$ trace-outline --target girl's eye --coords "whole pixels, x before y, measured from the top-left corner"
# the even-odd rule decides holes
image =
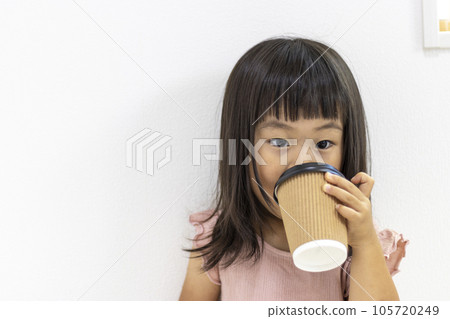
[[[288,147],[289,145],[288,141],[284,140],[286,139],[276,138],[272,138],[274,139],[269,139],[269,141],[270,145],[278,147]]]
[[[334,144],[330,141],[328,140],[324,140],[319,142],[318,141],[317,145],[319,149],[327,149],[330,147],[323,148],[319,147],[321,146],[325,146],[327,145],[326,143],[327,141],[330,145],[331,148],[331,144],[332,145]]]

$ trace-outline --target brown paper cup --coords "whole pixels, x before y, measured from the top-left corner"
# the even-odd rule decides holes
[[[291,254],[295,265],[300,269],[312,272],[326,271],[341,266],[347,257],[348,246],[346,220],[335,209],[338,202],[334,197],[325,193],[322,188],[326,182],[324,174],[328,172],[344,177],[337,169],[330,165],[322,163],[307,163],[289,168],[280,178],[276,184],[274,194],[275,199],[279,204]]]

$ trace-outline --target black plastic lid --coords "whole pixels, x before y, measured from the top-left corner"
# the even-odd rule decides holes
[[[291,177],[298,174],[310,172],[328,172],[345,178],[345,176],[334,167],[330,165],[325,163],[315,162],[309,162],[311,163],[306,163],[299,165],[294,166],[285,171],[280,177],[276,183],[274,189],[274,199],[278,205],[278,200],[276,195],[277,191],[279,185]]]

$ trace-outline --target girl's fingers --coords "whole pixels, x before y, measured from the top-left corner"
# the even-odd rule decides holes
[[[357,186],[356,186],[350,181],[340,176],[327,172],[325,175],[325,179],[330,183],[339,187],[345,190],[356,198],[360,200],[365,200],[367,199]]]
[[[338,212],[340,214],[345,218],[348,220],[352,220],[356,218],[357,217],[359,213],[357,212],[353,209],[343,205],[339,205],[335,208]]]
[[[374,179],[367,174],[363,172],[360,172],[354,176],[351,180],[354,184],[359,184],[359,190],[368,198],[370,198],[370,195],[374,185]]]
[[[364,206],[362,205],[362,201],[357,198],[352,194],[341,188],[340,187],[328,184],[326,184],[322,187],[324,191],[331,196],[333,196],[345,205],[349,207],[353,208],[357,211],[360,211],[364,209]],[[331,189],[327,190],[326,186],[329,186],[330,188]],[[364,199],[367,200],[367,198]]]

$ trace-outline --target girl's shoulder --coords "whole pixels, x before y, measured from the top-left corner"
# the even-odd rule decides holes
[[[214,209],[205,210],[189,214],[189,222],[194,226],[196,231],[196,235],[195,242],[198,247],[200,247],[207,243],[209,240],[207,237],[212,231],[219,215],[220,211],[208,220],[207,219],[214,213]]]
[[[200,224],[204,223],[207,218],[208,218],[213,214],[214,210],[215,209],[209,209],[205,210],[192,213],[189,216],[189,221],[192,223],[200,223]],[[219,213],[220,215],[220,210],[215,216],[211,218],[212,219],[206,222],[209,224],[214,224],[218,216]]]
[[[386,263],[390,272],[392,276],[396,274],[400,271],[399,266],[401,261],[406,255],[406,247],[409,243],[409,239],[406,238],[403,234],[396,231],[390,228],[381,228],[374,218],[374,226],[379,240],[385,257]]]
[[[218,217],[219,212],[208,220],[207,219],[214,213],[213,209],[191,213],[189,216],[189,221],[195,228],[196,234],[193,240],[194,246],[196,248],[202,247],[208,243],[212,239],[208,236],[211,234]],[[211,282],[217,285],[221,285],[220,273],[218,265],[207,271],[207,275]],[[202,267],[207,260],[207,256],[203,256],[202,259],[203,260]]]

